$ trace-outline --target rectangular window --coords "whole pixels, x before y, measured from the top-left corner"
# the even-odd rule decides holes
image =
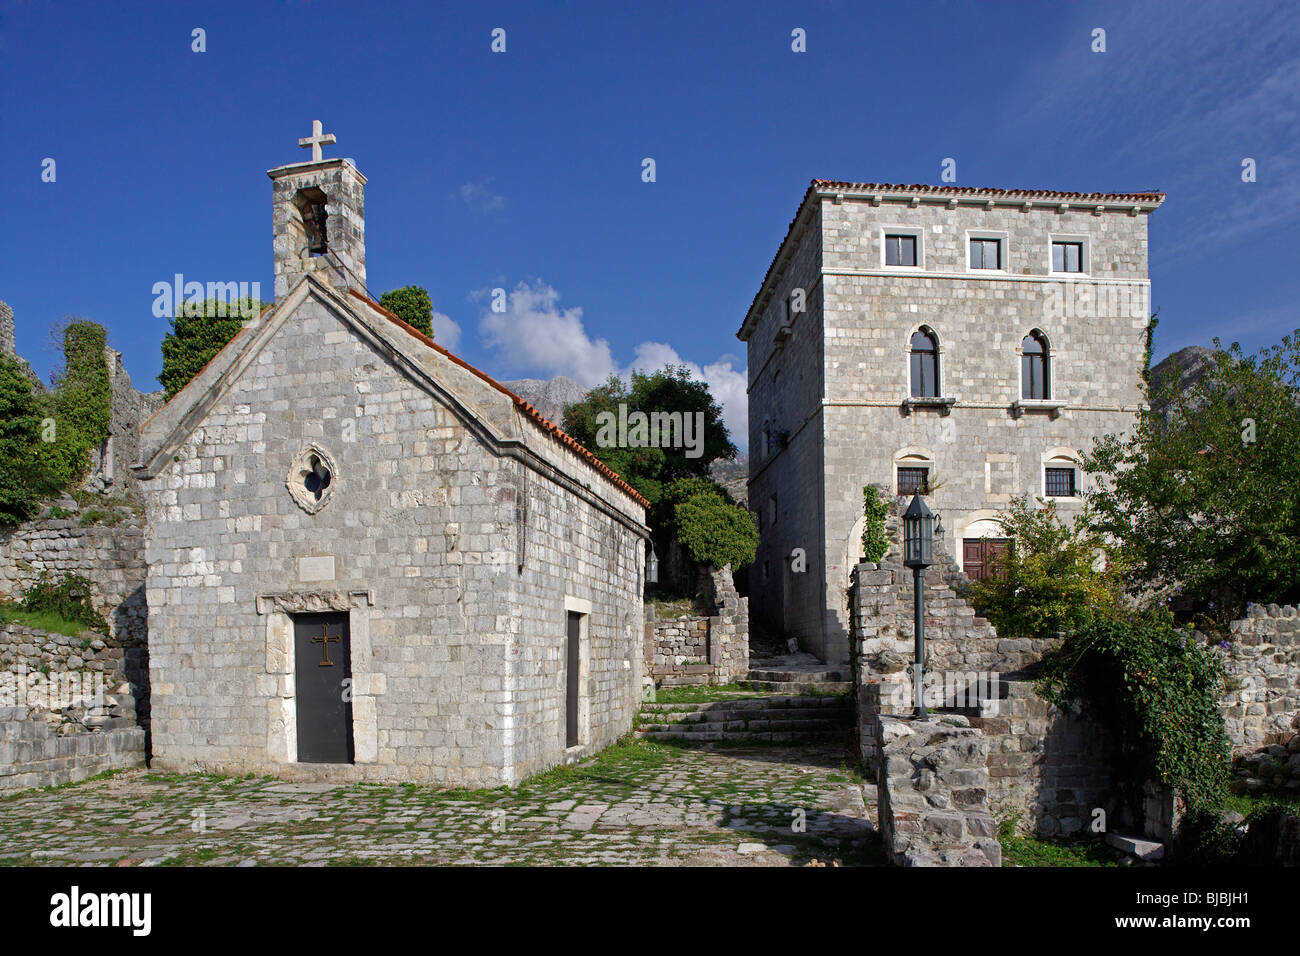
[[[976,238],[970,240],[970,269],[1001,269],[1001,241],[997,239],[982,239]]]
[[[769,500],[769,525],[774,526],[777,522],[777,494],[772,494]]]
[[[899,467],[897,470],[898,496],[910,496],[916,494],[928,495],[928,467]]]
[[[1054,272],[1067,273],[1077,273],[1082,272],[1083,251],[1083,242],[1052,242],[1052,268]]]
[[[1076,497],[1075,476],[1075,469],[1068,467],[1047,467],[1045,478],[1045,489],[1047,497]]]
[[[885,235],[885,246],[886,266],[909,266],[913,267],[917,265],[916,248],[917,237],[913,235]]]

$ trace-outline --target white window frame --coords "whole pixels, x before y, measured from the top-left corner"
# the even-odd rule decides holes
[[[1046,251],[1045,273],[1051,276],[1067,278],[1091,278],[1091,236],[1083,233],[1049,233]],[[1082,247],[1081,258],[1081,272],[1058,272],[1053,269],[1053,243],[1064,242],[1081,243]]]
[[[911,356],[912,352],[911,339],[918,332],[925,330],[934,338],[936,346],[937,380],[936,386],[937,398],[944,398],[946,394],[945,389],[946,367],[944,341],[932,324],[925,322],[914,325],[908,332],[904,344],[904,393],[908,401],[924,403],[927,399],[913,397],[911,393]]]
[[[1010,250],[1009,233],[1004,230],[968,229],[965,233],[963,260],[964,269],[966,274],[975,275],[1005,275],[1009,274],[1008,266],[1010,258]],[[970,265],[970,244],[972,240],[998,241],[1000,245],[999,253],[1000,267],[996,269],[974,268]]]
[[[1040,467],[1040,495],[1045,501],[1056,502],[1080,502],[1083,496],[1082,473],[1078,452],[1073,449],[1058,447],[1049,450],[1042,455]],[[1072,496],[1051,496],[1047,495],[1046,472],[1049,467],[1054,468],[1071,468],[1074,472],[1074,486],[1076,494]]]
[[[926,480],[927,492],[926,497],[932,497],[937,474],[934,453],[929,449],[916,446],[909,446],[896,451],[892,457],[892,467],[891,482],[894,497],[899,497],[899,469],[903,467],[910,468],[925,468],[927,472]]]
[[[879,251],[879,268],[883,271],[895,273],[908,274],[925,271],[924,231],[922,226],[884,225],[879,227],[878,243]],[[887,235],[897,235],[914,237],[916,244],[916,265],[912,266],[892,265],[886,265],[886,239]]]
[[[1041,326],[1033,326],[1022,335],[1016,345],[1017,382],[1016,397],[1018,403],[1030,408],[1035,404],[1047,404],[1055,402],[1056,388],[1055,361],[1055,350],[1052,339]],[[1047,393],[1045,398],[1039,399],[1024,398],[1023,340],[1035,332],[1038,333],[1046,343],[1047,352],[1046,357]]]

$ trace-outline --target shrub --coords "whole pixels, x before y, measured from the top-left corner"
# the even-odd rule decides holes
[[[47,571],[42,573],[37,583],[27,590],[20,605],[22,610],[36,613],[43,612],[54,613],[69,621],[83,624],[87,628],[107,635],[109,631],[108,623],[95,609],[91,601],[93,584],[82,576],[66,573],[56,581]]]
[[[245,315],[256,315],[264,308],[263,303],[250,297],[229,303],[215,298],[202,303],[185,303],[180,306],[161,345],[163,367],[158,377],[168,401],[185,387],[234,337],[246,323]]]
[[[379,304],[428,337],[433,338],[432,313],[433,307],[430,295],[425,289],[419,286],[412,285],[383,293],[379,300]]]
[[[1014,499],[999,520],[1012,543],[1006,554],[998,557],[993,574],[971,584],[969,599],[1004,635],[1036,636],[1077,628],[1098,617],[1114,617],[1124,611],[1122,584],[1117,569],[1109,564],[1099,570],[1096,566],[1104,542],[1089,526],[1087,514],[1078,516],[1070,526],[1059,520],[1054,502],[1037,509],[1029,507],[1028,498]]]
[[[0,525],[18,524],[35,514],[40,493],[48,481],[37,455],[44,414],[41,402],[22,364],[11,357],[0,356]]]
[[[66,489],[78,483],[89,466],[91,450],[101,444],[108,436],[111,413],[111,383],[105,355],[107,331],[97,323],[75,319],[65,329],[63,335],[64,365],[55,378],[55,388],[48,410],[55,423],[54,440],[38,442],[34,450],[50,485],[58,489]]]
[[[687,497],[674,508],[674,535],[685,547],[695,561],[720,568],[727,564],[736,570],[753,562],[757,550],[758,536],[753,517],[747,510],[732,503],[715,491],[701,488]]]

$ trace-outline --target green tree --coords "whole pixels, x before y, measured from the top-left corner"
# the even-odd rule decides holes
[[[1026,498],[1013,499],[998,519],[1011,543],[1006,553],[998,558],[992,574],[972,583],[968,599],[1005,636],[1042,636],[1050,633],[1074,630],[1098,618],[1112,618],[1126,611],[1119,570],[1110,562],[1098,567],[1104,541],[1090,524],[1087,513],[1079,515],[1068,525],[1059,518],[1054,501],[1035,509]]]
[[[628,385],[613,375],[604,384],[591,390],[583,400],[566,408],[562,428],[592,452],[654,505],[660,501],[667,485],[682,478],[707,477],[713,460],[734,458],[736,451],[722,418],[722,409],[710,394],[707,384],[693,379],[686,367],[670,366],[652,373],[632,372]],[[626,414],[680,413],[684,417],[702,415],[703,432],[697,456],[680,441],[676,447],[641,447],[619,442],[608,423],[619,416],[619,405],[626,405]]]
[[[40,493],[46,489],[48,478],[37,456],[45,410],[22,363],[12,357],[0,355],[0,526],[17,524],[33,516]]]
[[[1224,350],[1218,339],[1206,374],[1185,386],[1172,374],[1150,382],[1149,408],[1141,412],[1131,437],[1107,436],[1082,460],[1098,486],[1088,495],[1098,530],[1118,545],[1127,567],[1129,587],[1136,592],[1164,589],[1178,594],[1174,605],[1216,628],[1241,615],[1246,601],[1288,603],[1300,601],[1300,484],[1295,475],[1300,456],[1300,332],[1255,355],[1245,355],[1236,343]]]
[[[252,297],[233,301],[228,305],[224,300],[212,299],[202,303],[185,303],[180,306],[162,343],[162,370],[158,377],[168,401],[185,387],[235,336],[248,320],[244,316],[256,317],[265,306],[262,302]]]
[[[78,319],[70,322],[62,331],[64,364],[54,377],[54,392],[46,399],[47,415],[55,421],[53,441],[40,441],[35,447],[35,453],[47,480],[45,491],[70,488],[82,478],[90,464],[90,452],[108,437],[111,412],[111,385],[105,352],[107,341],[107,331],[97,323]]]
[[[681,495],[680,503],[675,505],[672,530],[696,562],[720,568],[729,564],[734,571],[753,562],[756,553],[758,536],[752,514],[730,501],[719,491],[708,487],[698,479],[686,479],[669,487],[669,496]]]
[[[433,306],[430,294],[420,286],[412,285],[386,292],[380,297],[379,304],[428,337],[433,338],[432,314]]]

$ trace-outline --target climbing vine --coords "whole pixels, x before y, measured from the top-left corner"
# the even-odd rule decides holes
[[[1048,700],[1061,705],[1076,701],[1109,732],[1119,750],[1116,761],[1131,799],[1136,799],[1145,781],[1155,780],[1178,791],[1186,801],[1189,814],[1214,813],[1221,809],[1230,772],[1230,747],[1219,706],[1225,677],[1219,658],[1191,634],[1160,621],[1096,619],[1069,635],[1058,652],[1044,661],[1038,692]]]
[[[864,500],[863,511],[865,521],[862,536],[863,559],[870,563],[878,563],[887,553],[889,545],[885,522],[888,511],[888,502],[873,485],[863,487],[863,496]]]

